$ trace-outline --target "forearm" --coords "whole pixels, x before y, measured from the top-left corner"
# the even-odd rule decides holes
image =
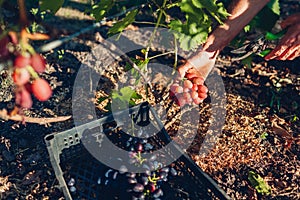
[[[225,22],[224,24],[217,27],[209,36],[203,48],[203,50],[217,54],[226,46],[231,42],[231,41],[255,16],[270,0],[234,0],[229,7],[229,12],[231,15]]]

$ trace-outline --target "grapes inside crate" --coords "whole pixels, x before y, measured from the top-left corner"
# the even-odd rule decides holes
[[[115,113],[94,121],[63,132],[46,136],[45,140],[47,144],[51,162],[62,191],[67,199],[129,199],[168,199],[172,200],[177,199],[229,199],[225,192],[220,189],[217,184],[194,163],[170,138],[154,110],[148,103],[144,103],[122,112]],[[115,153],[111,145],[117,149],[121,149],[126,154],[121,154]]]

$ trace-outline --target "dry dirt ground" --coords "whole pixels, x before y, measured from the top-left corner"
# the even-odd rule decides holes
[[[300,125],[300,60],[288,61],[283,62],[275,61],[266,62],[256,56],[251,66],[245,66],[239,62],[227,64],[218,63],[214,72],[221,75],[227,95],[223,100],[226,104],[226,114],[225,123],[222,129],[222,134],[218,137],[214,146],[208,154],[201,156],[198,152],[204,138],[209,132],[212,103],[210,97],[199,105],[199,113],[201,117],[198,125],[194,125],[198,130],[194,141],[187,151],[190,156],[205,172],[209,174],[232,199],[300,199],[300,145],[299,141]],[[63,194],[57,189],[58,183],[54,174],[43,138],[49,134],[63,131],[74,127],[73,119],[64,122],[54,123],[45,125],[29,124],[24,125],[17,122],[0,120],[0,199],[58,199],[63,198]],[[53,97],[48,101],[43,103],[35,101],[32,109],[24,114],[33,117],[51,117],[72,115],[72,88],[78,70],[91,50],[100,43],[101,39],[98,32],[105,34],[108,28],[104,27],[88,34],[84,34],[53,51],[45,54],[48,62],[47,71],[43,76],[50,82],[53,89]],[[56,16],[47,21],[49,34],[54,38],[71,34],[92,23],[92,19],[81,12],[85,10],[79,2],[71,2],[58,12]],[[166,97],[167,93],[157,86],[148,100],[152,105],[159,104],[170,110],[164,122],[169,133],[174,136],[176,129],[176,125],[180,119],[179,108]],[[8,72],[2,71],[0,78],[0,108],[13,108],[13,85]],[[248,181],[248,171],[253,171],[260,175],[272,190],[271,195],[260,195]],[[107,69],[106,83],[110,88],[115,81],[120,79],[121,73],[113,67]],[[108,93],[100,85],[96,97],[102,96]],[[299,10],[299,3],[285,10]],[[98,113],[102,115],[101,105],[96,103]],[[164,57],[161,62],[167,61],[169,57]],[[144,96],[144,89],[139,91]]]

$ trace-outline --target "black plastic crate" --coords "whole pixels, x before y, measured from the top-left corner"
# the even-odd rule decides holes
[[[95,199],[127,199],[167,199],[171,200],[188,199],[194,200],[203,199],[229,199],[226,193],[184,153],[170,138],[152,107],[147,103],[143,103],[127,110],[118,112],[88,123],[63,132],[47,135],[45,139],[53,168],[61,189],[67,199],[84,199],[88,200]],[[105,144],[109,142],[102,140],[103,135],[112,143],[119,148],[123,149],[132,156],[127,160],[135,163],[125,164],[123,170],[113,169],[104,164],[97,159],[86,148],[82,141],[90,141],[92,145],[102,145],[106,148]],[[154,160],[150,157],[146,159],[138,160],[138,152],[151,152],[163,149]],[[148,170],[144,172],[133,173],[127,172],[129,167],[134,166]],[[174,157],[174,161],[162,167],[156,165],[164,165],[164,159]],[[107,156],[107,160],[112,160],[124,163],[124,159],[114,158]],[[139,137],[154,130],[155,134],[147,135],[142,138]],[[142,182],[144,186],[139,188],[140,184],[134,182]],[[162,191],[162,196],[154,195]],[[96,143],[95,136],[100,137]],[[162,148],[169,144],[169,148]],[[176,159],[176,155],[180,155],[180,157]]]

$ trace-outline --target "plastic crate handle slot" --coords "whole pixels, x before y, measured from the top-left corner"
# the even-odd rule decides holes
[[[135,116],[133,115],[134,122],[138,125],[141,126],[145,126],[149,125],[150,121],[149,113],[150,111],[150,107],[148,102],[145,102],[141,104],[139,108],[138,112]]]

